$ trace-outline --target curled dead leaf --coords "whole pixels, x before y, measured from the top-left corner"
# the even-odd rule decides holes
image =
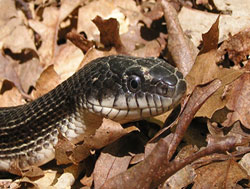
[[[161,2],[164,12],[164,16],[167,24],[168,34],[168,48],[175,63],[178,68],[183,74],[185,76],[188,74],[192,67],[195,61],[195,58],[198,52],[196,48],[188,38],[184,34],[178,19],[176,11],[168,1],[163,1],[163,0],[159,2]]]
[[[250,91],[250,73],[245,73],[242,75],[236,80],[232,83],[232,88],[230,92],[230,97],[226,105],[227,108],[233,112],[228,112],[227,118],[223,123],[224,126],[230,126],[235,122],[239,120],[246,128],[250,129],[250,113],[249,109],[250,105],[249,95]]]
[[[36,83],[36,87],[35,85],[36,90],[33,91],[32,95],[34,98],[35,99],[47,93],[53,89],[59,84],[61,83],[61,80],[57,73],[55,72],[53,64],[46,69],[43,71]]]
[[[250,53],[250,28],[246,28],[248,29],[243,30],[231,37],[222,44],[218,50],[218,54],[222,57],[224,54],[228,53],[229,59],[231,59],[236,65],[247,59],[247,57]]]
[[[121,53],[125,51],[124,47],[121,41],[119,33],[119,23],[116,19],[112,18],[111,18],[107,20],[103,19],[99,16],[98,16],[94,18],[93,21],[96,25],[98,28],[100,32],[100,42],[106,47],[115,47],[117,51]]]
[[[192,187],[196,188],[200,188],[204,186],[208,187],[209,188],[235,188],[237,184],[237,182],[243,179],[247,179],[248,177],[245,170],[242,169],[239,164],[232,159],[229,160],[220,162],[215,162],[202,167],[196,170],[197,177],[195,179],[194,186]]]

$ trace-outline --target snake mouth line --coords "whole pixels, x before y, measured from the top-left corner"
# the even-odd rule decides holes
[[[161,105],[157,107],[142,107],[144,108],[138,107],[126,108],[108,107],[104,107],[100,105],[93,104],[88,102],[86,106],[87,106],[88,110],[91,112],[102,116],[116,121],[124,120],[128,120],[144,118],[152,116],[155,116],[167,111],[171,107],[167,106],[165,108],[161,102]]]

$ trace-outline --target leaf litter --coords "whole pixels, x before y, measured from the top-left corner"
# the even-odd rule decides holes
[[[32,186],[36,188],[67,188],[74,187],[81,188],[94,186],[96,188],[151,188],[156,187],[183,188],[187,187],[198,188],[208,187],[221,188],[249,187],[249,130],[250,126],[249,99],[250,94],[249,59],[250,52],[249,39],[249,4],[246,0],[238,1],[232,0],[224,1],[220,0],[206,1],[168,2],[164,0],[154,1],[124,1],[120,0],[112,1],[97,0],[91,1],[78,0],[74,1],[39,1],[8,0],[0,2],[0,16],[1,80],[0,105],[3,107],[19,105],[36,98],[48,92],[90,61],[98,57],[119,53],[145,57],[151,56],[164,58],[177,67],[185,74],[189,89],[181,104],[180,114],[168,128],[166,120],[171,111],[163,115],[148,119],[150,127],[146,127],[144,122],[140,127],[135,122],[124,128],[120,124],[110,120],[90,119],[89,123],[93,125],[93,132],[86,134],[84,142],[74,145],[61,136],[56,149],[56,160],[58,165],[53,161],[39,168],[35,167],[22,173],[15,165],[12,172],[21,176],[17,179],[6,173],[0,173],[0,186],[14,188]],[[162,129],[152,129],[153,124],[161,125]],[[199,140],[191,140],[202,134]]]

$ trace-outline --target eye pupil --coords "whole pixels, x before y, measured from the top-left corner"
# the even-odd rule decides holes
[[[138,82],[134,79],[132,79],[130,84],[133,89],[137,89],[138,86]]]
[[[135,75],[131,75],[127,81],[127,85],[129,90],[132,92],[136,92],[140,89],[141,83],[141,78],[139,76]]]

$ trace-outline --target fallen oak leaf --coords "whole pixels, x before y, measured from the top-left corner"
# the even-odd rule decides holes
[[[73,31],[68,33],[67,34],[67,38],[75,45],[82,50],[83,53],[86,53],[89,49],[95,45],[96,44],[92,41],[87,40],[84,36],[77,33]]]
[[[60,11],[55,7],[46,7],[43,12],[43,17],[42,22],[41,22],[37,20],[29,20],[28,22],[30,27],[34,30],[41,36],[42,44],[40,48],[39,48],[37,52],[39,56],[40,61],[43,67],[47,67],[52,64],[53,64],[53,58],[55,57],[57,45],[57,36],[59,25],[59,21]]]
[[[211,118],[215,111],[220,109],[224,107],[228,99],[227,96],[223,97],[224,91],[225,90],[227,85],[228,85],[239,77],[245,72],[241,70],[230,69],[226,68],[221,68],[215,63],[217,63],[219,58],[216,50],[212,50],[208,52],[197,56],[196,61],[192,69],[186,77],[186,80],[188,84],[187,93],[188,94],[189,94],[193,91],[194,87],[198,85],[207,83],[215,79],[220,79],[222,84],[219,90],[211,96],[211,98],[206,101],[204,105],[200,108],[196,115],[196,117],[206,117]]]
[[[195,179],[194,178],[194,183],[193,187],[196,188],[201,188],[205,186],[209,188],[233,188],[237,187],[237,182],[238,182],[243,179],[249,179],[249,177],[244,169],[242,169],[240,165],[234,160],[232,159],[228,159],[230,160],[219,162],[214,162],[196,169],[196,173],[197,175]]]
[[[84,159],[90,154],[90,150],[95,149],[99,149],[113,142],[119,138],[137,129],[133,127],[129,127],[125,129],[118,123],[114,121],[107,119],[103,119],[101,125],[95,132],[90,135],[85,137],[84,139],[84,143],[79,145],[75,147],[72,154],[70,158],[73,162],[78,163]]]
[[[119,23],[116,19],[112,18],[105,20],[100,17],[101,16],[97,16],[92,20],[98,28],[100,32],[100,41],[105,47],[109,48],[114,46],[118,52],[123,53],[121,52],[125,52],[125,48],[122,43],[120,38],[119,31]]]
[[[132,132],[109,145],[103,149],[95,165],[94,172],[93,171],[94,179],[94,188],[98,189],[99,188],[104,184],[106,180],[119,174],[127,170],[128,167],[132,158],[132,156],[128,153],[142,153],[144,149],[145,142],[140,132]],[[130,144],[134,144],[135,145],[130,145]]]
[[[116,50],[114,49],[116,48],[111,48],[111,50],[109,51],[101,51],[94,48],[90,48],[85,55],[83,59],[77,69],[78,70],[80,69],[86,64],[97,58],[105,56],[114,55],[118,54]]]
[[[246,28],[245,30],[241,31],[228,39],[229,40],[224,41],[222,45],[219,47],[218,52],[219,57],[223,57],[227,52],[230,59],[237,65],[243,61],[247,59],[247,57],[250,53],[250,28]]]
[[[1,107],[6,107],[15,106],[19,105],[24,104],[26,103],[24,99],[23,98],[23,97],[20,92],[16,87],[14,87],[10,90],[6,91],[1,95],[0,96],[0,103]]]
[[[219,27],[219,21],[220,15],[219,15],[216,20],[214,24],[211,27],[207,33],[203,34],[202,35],[203,42],[203,46],[199,53],[200,54],[202,54],[211,51],[209,50],[217,49],[219,38],[219,30],[218,25]]]
[[[42,169],[38,167],[34,166],[32,166],[26,171],[22,171],[22,176],[25,177],[32,178],[36,177],[40,177],[44,176],[44,173]]]
[[[45,170],[44,172],[44,176],[40,177],[41,178],[34,180],[36,179],[31,179],[27,177],[24,177],[14,182],[18,183],[25,188],[27,188],[27,184],[29,184],[35,188],[48,188],[53,185],[57,178],[57,171],[51,170]]]
[[[72,162],[69,158],[69,157],[73,152],[74,147],[75,149],[75,145],[72,143],[65,137],[59,132],[58,139],[58,141],[54,148],[55,148],[55,157],[57,164],[58,165],[72,163]]]
[[[84,159],[90,155],[90,151],[94,149],[99,149],[113,142],[119,138],[137,129],[133,128],[135,127],[130,127],[123,129],[120,124],[111,120],[107,119],[103,119],[97,116],[91,114],[87,114],[85,120],[86,125],[92,129],[86,131],[83,137],[83,143],[77,144],[76,145],[60,134],[58,143],[55,147],[55,153],[57,164],[65,164],[72,163],[77,164]]]
[[[244,126],[249,129],[250,129],[250,113],[249,109],[250,103],[249,97],[250,89],[250,73],[246,72],[233,82],[232,85],[229,96],[229,99],[226,105],[226,107],[230,110],[232,111],[227,114],[227,119],[221,124],[224,126],[230,126],[235,122],[239,120],[242,124]]]
[[[71,188],[71,187],[74,183],[76,179],[72,173],[66,172],[67,173],[63,173],[58,179],[57,177],[57,181],[53,186],[53,187],[58,188]]]
[[[195,169],[191,166],[193,165],[189,164],[177,172],[165,181],[163,186],[169,186],[173,188],[184,188],[191,184],[196,176]],[[182,159],[186,158],[191,155],[197,152],[199,147],[191,145],[187,145],[180,150],[175,158],[176,159]]]
[[[27,49],[31,49],[36,52],[36,48],[34,42],[34,36],[29,27],[25,24],[28,20],[20,14],[17,9],[15,2],[16,1],[1,1],[0,4],[0,10],[2,14],[1,13],[0,20],[0,29],[1,27],[0,33],[1,49],[9,49],[14,53],[20,53],[24,50]]]
[[[1,61],[0,68],[0,77],[1,79],[5,79],[11,82],[16,86],[19,91],[24,97],[28,97],[28,96],[24,91],[21,84],[20,80],[16,72],[15,67],[16,66],[15,63],[11,62],[6,56],[5,58],[1,52],[0,54],[0,63]]]
[[[41,74],[39,78],[36,83],[36,87],[35,85],[36,90],[33,90],[32,93],[33,98],[35,99],[47,93],[53,89],[62,82],[62,81],[59,75],[55,72],[54,67],[54,65],[51,65],[45,69]],[[51,82],[48,82],[49,81]]]
[[[0,179],[0,188],[10,188],[10,186],[13,186],[13,182],[12,179]],[[15,189],[16,186],[16,188],[20,187],[16,184],[13,188]]]
[[[61,80],[62,81],[66,80],[76,72],[83,59],[84,55],[82,51],[77,47],[73,44],[71,42],[67,41],[65,44],[61,45],[57,48],[57,54],[54,59],[54,69],[56,73],[60,76]]]
[[[185,35],[180,25],[176,11],[173,7],[169,2],[164,0],[160,0],[159,2],[161,3],[164,13],[164,17],[166,21],[167,25],[168,33],[168,49],[177,67],[183,74],[185,76],[188,74],[192,67],[195,61],[195,58],[198,53],[197,49],[195,48],[193,44]]]

